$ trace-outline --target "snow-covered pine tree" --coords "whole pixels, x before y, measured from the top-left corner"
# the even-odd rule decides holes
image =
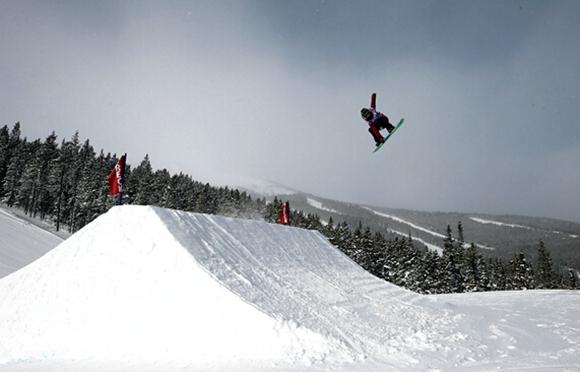
[[[280,206],[281,203],[277,197],[278,196],[275,196],[273,201],[272,202],[267,204],[265,213],[264,218],[266,222],[273,223],[277,223],[278,221]]]
[[[354,231],[352,235],[351,245],[347,247],[347,251],[346,252],[348,256],[360,265],[361,263],[363,239],[363,230],[362,221],[359,221],[359,223]]]
[[[49,178],[59,154],[57,142],[56,141],[57,137],[54,131],[47,138],[41,147],[39,156],[40,164],[39,173],[37,179],[37,190],[38,196],[33,207],[33,215],[36,216],[39,212],[41,220],[45,218],[47,214],[52,214],[52,210],[56,196],[55,194],[50,192],[49,183]]]
[[[441,282],[440,263],[439,264],[440,259],[439,255],[435,252],[429,250],[424,253],[420,259],[420,266],[423,279],[418,282],[418,292],[426,294],[432,294],[443,293],[442,283]]]
[[[334,229],[335,231],[334,222],[332,216],[329,216],[329,218],[328,222],[324,225],[320,231],[329,241],[331,244],[336,245],[336,243],[334,240]]]
[[[21,144],[20,134],[20,124],[18,121],[10,132],[6,125],[0,129],[0,197],[5,196],[6,193],[4,187],[9,166],[18,148]]]
[[[130,175],[127,179],[127,195],[130,199],[132,204],[143,205],[149,205],[152,196],[153,184],[153,173],[148,154],[146,154],[144,158],[138,166],[133,169]]]
[[[29,160],[30,154],[29,148],[30,144],[24,139],[14,148],[13,153],[8,163],[6,175],[3,182],[3,188],[2,201],[6,203],[10,207],[14,206],[17,203],[20,191],[20,188],[26,164]]]
[[[497,291],[507,289],[508,275],[507,271],[506,266],[501,259],[497,258],[494,259],[490,258],[488,264],[490,275],[490,280],[489,289]]]
[[[536,261],[535,270],[535,276],[536,288],[543,289],[552,289],[557,287],[556,279],[556,275],[553,269],[553,265],[552,260],[549,253],[546,248],[544,243],[541,239],[538,246],[538,253]]]
[[[465,251],[463,267],[464,267],[464,275],[463,280],[465,292],[476,292],[485,290],[486,286],[483,280],[484,275],[482,272],[483,258],[477,251],[476,245],[472,243],[469,248]]]
[[[534,277],[532,267],[528,262],[523,252],[519,252],[510,260],[509,265],[508,278],[507,285],[507,289],[516,290],[534,289]]]
[[[461,270],[462,259],[462,255],[459,254],[458,244],[453,240],[451,227],[448,225],[446,230],[447,234],[444,243],[443,253],[440,262],[441,262],[442,286],[444,293],[460,293],[464,291],[463,282],[463,278]]]
[[[569,268],[568,273],[564,287],[570,289],[576,289],[579,287],[578,284],[577,274],[575,270],[574,269],[570,269]]]
[[[41,166],[39,155],[42,144],[40,140],[36,140],[27,146],[27,151],[23,171],[19,182],[19,186],[17,190],[16,200],[15,204],[19,207],[23,209],[26,214],[31,214],[36,196],[37,196],[37,189],[38,176]]]
[[[371,267],[373,266],[373,260],[375,256],[373,252],[374,246],[374,242],[373,235],[369,227],[366,227],[359,237],[357,243],[357,248],[355,254],[352,258],[364,268],[368,271],[371,271]]]
[[[6,176],[7,170],[11,155],[9,153],[8,148],[10,136],[8,126],[4,125],[0,130],[0,196],[4,195],[3,188],[4,180]]]
[[[78,182],[77,202],[77,206],[75,210],[74,217],[75,223],[79,228],[86,225],[96,217],[99,209],[98,204],[100,191],[103,178],[99,173],[99,167],[93,147],[90,146],[85,149],[86,152]]]
[[[352,242],[353,238],[352,233],[347,223],[344,221],[339,224],[335,230],[335,239],[336,245],[343,253],[348,254],[349,247],[353,244]]]
[[[371,248],[369,252],[367,252],[365,265],[367,270],[372,274],[380,278],[383,278],[383,268],[385,261],[385,253],[387,242],[383,234],[377,231],[373,236]]]
[[[70,175],[73,162],[75,157],[78,152],[78,132],[76,132],[71,141],[63,140],[54,163],[49,176],[49,190],[54,196],[54,204],[52,208],[57,231],[59,231],[62,220],[62,210],[69,195],[69,190],[71,179]]]

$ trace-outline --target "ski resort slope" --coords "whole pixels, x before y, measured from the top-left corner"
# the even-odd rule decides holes
[[[7,210],[0,208],[0,278],[1,278],[17,270],[38,258],[62,242],[63,239],[14,215]]]
[[[580,298],[576,292],[552,291],[518,297],[518,317],[509,314],[509,297],[494,296],[462,303],[460,297],[423,297],[372,277],[335,248],[317,232],[254,221],[204,215],[150,207],[126,206],[113,208],[32,264],[0,280],[0,370],[5,371],[270,371],[300,371],[485,370],[500,368],[542,367],[569,370],[580,368],[580,325],[575,314],[580,310]],[[498,298],[504,302],[497,314],[485,306]],[[553,305],[561,308],[554,316],[548,312]],[[533,318],[525,311],[533,303]],[[484,298],[471,295],[463,298]]]

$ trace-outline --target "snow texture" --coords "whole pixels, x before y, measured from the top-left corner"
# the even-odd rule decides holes
[[[421,296],[373,277],[341,253],[318,232],[260,222],[198,214],[141,206],[122,206],[110,210],[32,264],[0,280],[0,370],[10,372],[58,370],[63,371],[286,371],[485,370],[526,368],[572,370],[580,369],[580,346],[580,293],[569,291],[539,291],[475,294],[456,296]]]

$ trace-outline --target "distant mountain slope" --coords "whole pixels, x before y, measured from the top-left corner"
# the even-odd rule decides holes
[[[495,215],[476,213],[460,213],[426,212],[365,205],[338,201],[294,190],[294,193],[278,195],[281,199],[290,201],[292,208],[319,215],[326,222],[331,216],[335,222],[345,221],[353,226],[357,226],[359,221],[377,231],[384,231],[397,235],[411,235],[418,244],[422,244],[433,250],[441,251],[448,224],[456,235],[458,222],[462,222],[466,244],[475,243],[482,254],[492,257],[512,257],[515,252],[522,251],[531,258],[535,257],[539,241],[543,240],[550,251],[555,264],[567,267],[580,268],[580,224],[572,222],[553,219],[521,216]],[[272,195],[264,195],[257,189],[253,191],[255,195],[272,199]]]
[[[62,238],[50,232],[27,221],[8,210],[0,208],[0,278],[5,276],[32,262],[52,249],[62,242]]]

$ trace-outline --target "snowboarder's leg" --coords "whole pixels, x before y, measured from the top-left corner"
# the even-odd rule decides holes
[[[381,117],[377,120],[379,127],[380,128],[385,128],[390,133],[395,128],[394,125],[391,124],[387,116],[385,115]]]
[[[378,145],[382,143],[384,139],[383,138],[379,131],[379,128],[375,126],[370,126],[369,129],[369,131],[373,137],[375,141],[376,145]]]

